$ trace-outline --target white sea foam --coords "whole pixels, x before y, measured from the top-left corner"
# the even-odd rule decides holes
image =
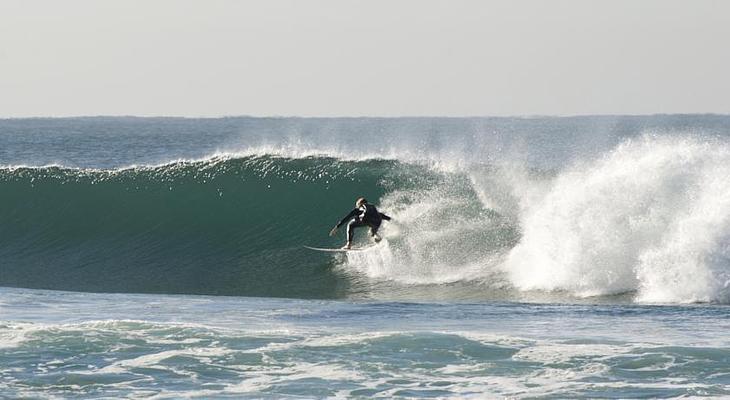
[[[637,291],[639,301],[655,302],[727,301],[730,276],[730,252],[727,244],[730,237],[730,148],[725,142],[684,137],[659,137],[648,135],[638,139],[627,141],[597,160],[577,165],[561,173],[554,181],[545,195],[529,206],[522,218],[523,238],[512,251],[504,267],[514,285],[523,290],[564,290],[580,296],[600,295]]]
[[[11,348],[17,347],[21,343],[25,341],[27,337],[35,328],[36,324],[18,322],[6,323],[0,322],[0,349]]]
[[[503,219],[485,212],[474,191],[463,178],[454,177],[460,182],[450,181],[433,188],[392,192],[384,198],[380,207],[394,219],[390,222],[385,222],[381,231],[385,238],[384,243],[362,252],[347,252],[347,266],[373,279],[390,280],[406,284],[440,284],[467,281],[488,282],[495,285],[501,280],[490,267],[498,264],[501,255],[494,246],[487,242],[487,238],[498,236],[505,228]]]

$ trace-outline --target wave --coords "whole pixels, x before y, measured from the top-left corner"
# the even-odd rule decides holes
[[[0,277],[0,285],[39,288],[94,291],[180,293],[299,297],[342,297],[348,292],[348,279],[330,268],[333,260],[327,255],[308,252],[301,247],[305,244],[331,246],[342,245],[325,235],[340,216],[350,210],[354,198],[364,194],[376,200],[392,187],[404,189],[433,185],[444,177],[419,167],[388,160],[344,161],[326,157],[286,158],[264,155],[238,158],[219,157],[207,160],[180,162],[154,167],[139,167],[114,170],[71,169],[56,166],[35,168],[16,167],[0,169],[0,196],[5,204],[0,211],[0,257],[4,264]]]
[[[648,135],[625,140],[611,150],[576,161],[560,169],[534,170],[515,160],[442,164],[370,158],[342,159],[316,153],[295,153],[219,155],[201,160],[116,169],[74,169],[57,166],[0,168],[0,221],[1,285],[84,291],[178,293],[315,298],[394,297],[501,298],[558,301],[617,295],[641,302],[730,302],[730,183],[730,146],[725,140],[693,136]],[[395,219],[383,226],[384,244],[368,251],[335,256],[304,250],[303,245],[339,247],[343,238],[328,238],[327,232],[361,194],[368,197]]]

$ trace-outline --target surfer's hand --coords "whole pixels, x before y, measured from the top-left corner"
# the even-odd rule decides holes
[[[335,236],[337,232],[338,228],[336,227],[335,227],[329,232],[329,236]]]

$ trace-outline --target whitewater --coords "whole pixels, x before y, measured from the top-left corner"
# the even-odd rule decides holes
[[[0,120],[0,393],[12,397],[295,397],[429,397],[600,398],[730,396],[726,331],[730,284],[730,117],[711,115],[500,118],[219,118],[203,119],[111,117]],[[364,195],[394,219],[382,227],[383,243],[366,251],[335,255],[310,251],[302,246],[340,247],[343,237],[329,238],[326,232]]]

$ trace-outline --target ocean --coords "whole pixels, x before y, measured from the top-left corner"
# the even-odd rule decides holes
[[[19,398],[658,398],[730,397],[730,115],[657,115],[499,118],[159,118],[109,117],[0,119],[0,397]],[[334,239],[326,234],[361,195],[393,218],[382,227],[383,242],[362,252],[318,253],[302,246],[339,247],[345,242],[342,231]],[[358,232],[356,242],[367,244],[366,233]]]

